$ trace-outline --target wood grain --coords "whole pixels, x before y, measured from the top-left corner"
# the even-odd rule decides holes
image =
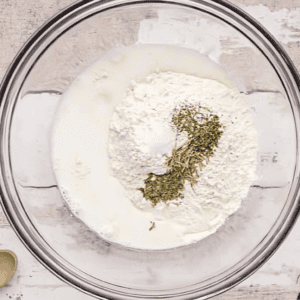
[[[240,299],[245,300],[296,300],[300,290],[300,222],[297,222],[291,233],[280,248],[268,262],[258,271],[242,283],[223,294],[212,298],[216,300]],[[46,300],[51,299],[62,300],[68,299],[83,300],[94,299],[90,296],[86,295],[65,283],[59,279],[38,262],[21,242],[9,224],[1,208],[0,209],[0,249],[10,249],[17,254],[19,262],[16,274],[6,287],[0,290],[0,300]],[[42,25],[45,21],[68,5],[74,2],[73,0],[0,0],[0,79],[2,79],[11,61],[22,46],[35,30]],[[293,16],[300,12],[300,0],[231,0],[235,4],[244,9],[260,20],[267,29],[276,36],[292,59],[296,66],[300,71],[300,19],[293,20]],[[289,24],[289,20],[294,21]]]

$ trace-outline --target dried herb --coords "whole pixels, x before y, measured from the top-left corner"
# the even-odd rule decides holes
[[[197,111],[194,107],[186,106],[179,110],[175,110],[172,120],[178,131],[181,132],[185,131],[188,135],[188,140],[184,145],[172,151],[172,156],[167,158],[166,165],[170,168],[164,175],[156,175],[153,173],[148,174],[148,178],[144,180],[145,184],[145,188],[138,188],[143,194],[144,198],[150,200],[154,206],[161,201],[165,202],[183,197],[182,193],[185,181],[188,180],[192,186],[197,183],[199,176],[197,169],[198,165],[201,171],[204,166],[203,161],[208,162],[210,157],[214,155],[214,150],[218,143],[223,131],[221,131],[222,126],[219,122],[219,117],[210,113],[204,114]]]
[[[149,230],[150,231],[155,228],[155,222],[151,222],[152,224],[152,225]]]

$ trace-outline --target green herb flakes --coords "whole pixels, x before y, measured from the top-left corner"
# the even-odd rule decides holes
[[[150,231],[155,228],[155,222],[152,222],[151,220],[152,225],[149,230]]]
[[[199,165],[201,171],[204,166],[203,162],[208,162],[210,157],[213,156],[215,147],[217,147],[218,143],[223,131],[221,130],[222,126],[219,122],[219,117],[208,112],[207,114],[199,113],[194,107],[186,106],[179,110],[175,110],[172,120],[178,131],[181,132],[185,131],[188,135],[188,141],[180,147],[172,151],[172,156],[167,158],[166,165],[170,168],[164,175],[156,175],[152,173],[148,174],[148,177],[144,180],[145,188],[139,188],[145,199],[150,200],[154,206],[161,201],[165,202],[178,199],[183,198],[182,192],[184,188],[184,184],[187,179],[193,187],[200,175],[196,172]]]

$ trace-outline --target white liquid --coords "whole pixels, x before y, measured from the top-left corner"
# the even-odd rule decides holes
[[[215,79],[229,87],[233,87],[221,71],[209,60],[193,51],[185,49],[163,46],[137,46],[112,51],[79,76],[64,95],[53,130],[53,160],[56,176],[64,196],[73,212],[89,226],[102,236],[112,241],[133,247],[151,249],[162,249],[178,246],[196,241],[214,232],[217,227],[205,231],[187,234],[181,234],[185,231],[180,224],[166,220],[159,222],[154,230],[149,231],[151,222],[155,221],[153,211],[140,210],[125,196],[124,187],[115,177],[111,176],[107,149],[108,145],[110,120],[114,109],[126,96],[126,90],[130,85],[130,80],[141,80],[155,71],[169,71]]]

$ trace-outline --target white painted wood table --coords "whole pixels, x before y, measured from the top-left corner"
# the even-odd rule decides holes
[[[299,219],[290,234],[279,249],[267,263],[253,275],[236,287],[221,295],[214,297],[215,300],[239,299],[248,300],[258,299],[263,300],[296,300],[300,291],[300,221]],[[21,242],[7,221],[0,206],[0,249],[11,249],[18,255],[19,263],[15,276],[6,287],[0,289],[0,300],[44,300],[53,299],[60,300],[64,299],[81,300],[93,299],[58,279],[38,262]],[[74,2],[74,0],[0,0],[0,80],[4,75],[6,70],[14,56],[30,35],[50,17],[68,5]],[[232,2],[248,12],[258,20],[273,34],[286,50],[300,72],[300,0],[232,0]]]

